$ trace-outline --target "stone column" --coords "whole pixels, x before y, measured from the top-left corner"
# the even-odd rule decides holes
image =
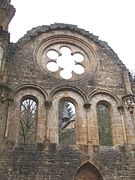
[[[7,138],[8,137],[9,125],[9,117],[8,119],[9,115],[9,110],[12,105],[13,101],[14,100],[10,99],[8,100],[7,109],[6,118],[5,127],[4,138]]]
[[[8,96],[10,89],[9,90],[8,86],[1,84],[0,85],[0,139],[4,138],[5,136],[5,130],[6,132],[5,128],[7,127],[6,123],[7,125],[8,110],[9,104],[9,100]]]
[[[93,145],[91,137],[90,121],[89,114],[91,104],[87,103],[86,104],[85,102],[84,107],[86,111],[86,115],[87,127],[87,140],[88,150],[88,154],[90,154],[90,156],[93,152]]]
[[[86,115],[87,127],[87,141],[88,145],[90,140],[91,142],[90,128],[89,123],[90,125],[89,112],[91,104],[87,103],[86,104],[85,102],[84,107],[86,111]]]
[[[48,141],[46,142],[50,141],[50,129],[48,121],[49,121],[49,112],[52,105],[52,102],[50,101],[45,101],[46,112],[46,116],[45,127],[45,141]]]
[[[129,141],[130,141],[129,143],[134,141],[135,137],[135,96],[132,91],[130,82],[128,72],[129,71],[125,70],[124,75],[125,85],[126,91],[126,95],[122,97],[123,103],[125,107],[125,112],[127,116],[126,119],[129,125],[130,123],[133,127],[131,129],[131,126],[128,130],[132,131],[131,133],[130,131],[130,136],[131,136]],[[131,135],[132,133],[132,137]]]
[[[122,125],[123,133],[124,144],[128,143],[127,142],[126,129],[123,115],[124,111],[124,107],[123,106],[119,106],[118,109],[120,113],[121,117],[121,121]]]
[[[125,119],[128,125],[128,127],[127,131],[131,133],[128,134],[128,143],[130,143],[134,142],[135,138],[135,95],[131,94],[123,96],[123,102],[125,107],[126,119]]]
[[[124,72],[124,79],[126,91],[126,94],[132,94],[132,91],[130,82],[128,72],[126,69]]]

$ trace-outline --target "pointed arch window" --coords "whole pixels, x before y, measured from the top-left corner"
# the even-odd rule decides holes
[[[75,124],[76,114],[75,116],[76,112],[76,109],[74,103],[68,99],[67,99],[60,101],[59,108],[59,143],[61,144],[68,145],[72,145],[76,144],[76,128]]]
[[[88,162],[86,163],[79,168],[75,175],[74,180],[103,180],[103,179],[100,173],[96,167]]]
[[[36,128],[37,114],[37,102],[35,98],[30,97],[26,97],[21,103],[20,112],[20,121],[19,136],[20,134],[19,138],[19,142],[22,143],[26,143],[30,144],[35,142],[35,132]]]
[[[100,145],[107,146],[111,146],[113,145],[112,140],[111,124],[111,106],[108,102],[102,101],[98,103],[97,106],[97,117],[98,121],[99,135],[99,139]]]

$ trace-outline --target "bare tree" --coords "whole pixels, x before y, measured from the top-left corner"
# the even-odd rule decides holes
[[[20,127],[20,131],[21,139],[23,142],[24,143],[29,143],[34,140],[35,129],[35,125],[37,116],[36,110],[37,112],[37,107],[36,102],[31,99],[27,99],[23,101],[21,105],[21,110]]]

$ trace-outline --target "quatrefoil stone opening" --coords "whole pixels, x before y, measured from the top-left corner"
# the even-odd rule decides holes
[[[79,52],[72,53],[71,49],[69,47],[63,46],[65,47],[60,47],[59,51],[55,49],[52,49],[47,52],[47,56],[49,59],[49,60],[46,66],[48,70],[52,72],[56,72],[59,71],[60,73],[60,77],[64,79],[71,79],[73,75],[73,71],[76,75],[80,75],[83,74],[85,70],[83,64],[84,60],[85,60],[83,55]]]

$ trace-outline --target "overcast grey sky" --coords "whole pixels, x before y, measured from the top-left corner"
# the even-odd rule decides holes
[[[135,0],[67,0],[69,1],[63,0],[11,0],[11,4],[13,4],[16,9],[16,13],[10,25],[9,30],[11,34],[11,41],[15,42],[25,34],[26,32],[34,27],[41,25],[47,25],[51,24],[55,22],[64,23],[74,24],[81,28],[83,28],[93,34],[99,36],[100,39],[107,42],[113,49],[117,53],[119,57],[127,67],[131,70],[135,69],[135,35]]]

